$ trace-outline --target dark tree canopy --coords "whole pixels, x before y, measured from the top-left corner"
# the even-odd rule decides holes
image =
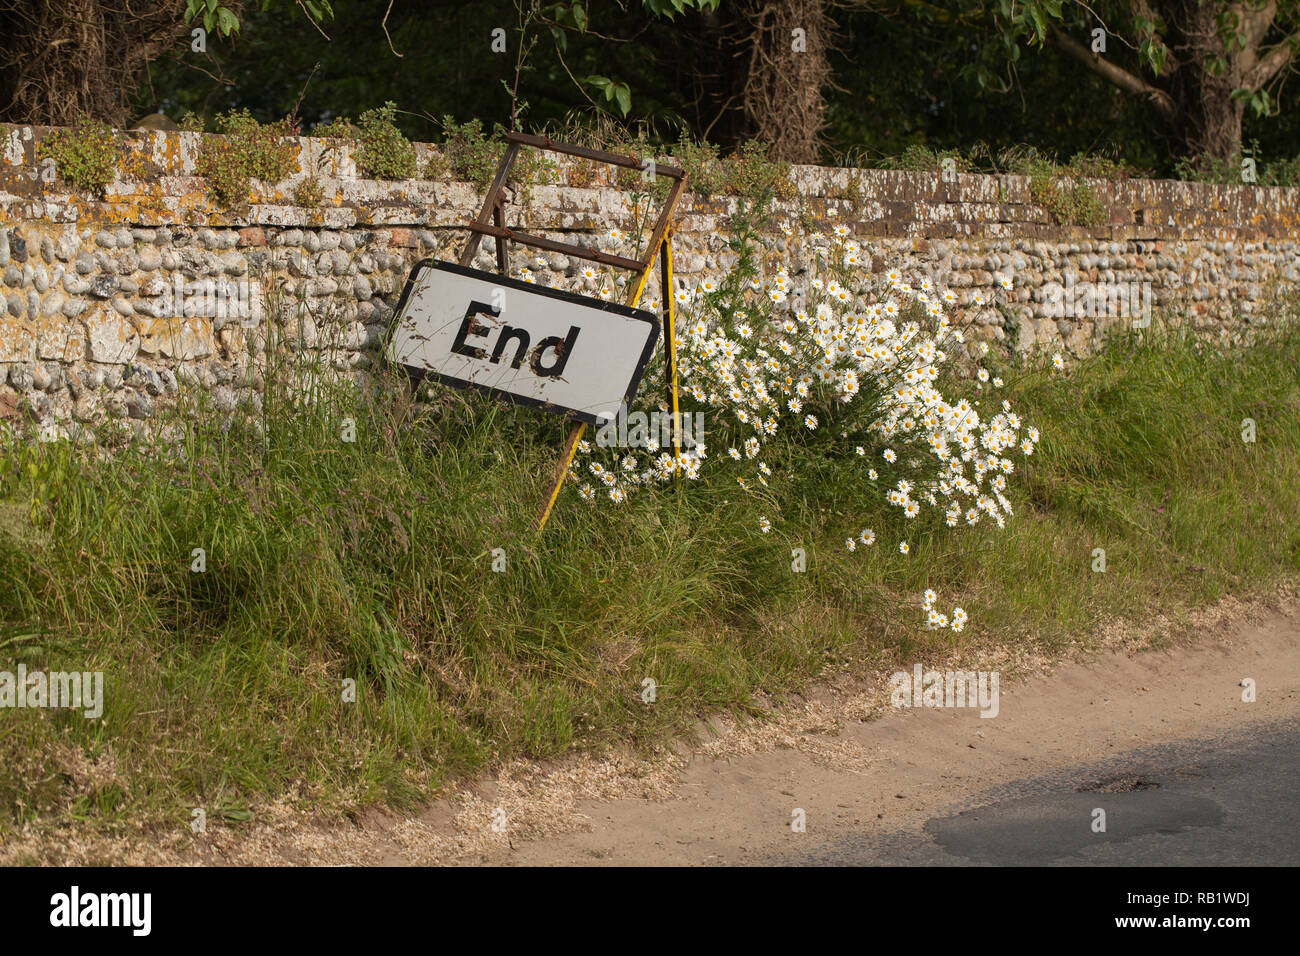
[[[1086,5],[1041,0],[612,0],[339,0],[314,19],[298,3],[236,0],[65,0],[0,0],[0,120],[65,124],[84,112],[120,125],[159,109],[176,119],[191,111],[203,117],[242,107],[266,122],[296,112],[304,128],[394,101],[403,130],[412,138],[439,139],[441,119],[556,129],[600,121],[644,128],[655,138],[674,142],[682,133],[732,147],[760,138],[777,158],[795,161],[871,158],[915,145],[988,153],[1022,142],[1065,158],[1083,150],[1105,153],[1166,173],[1178,158],[1203,154],[1228,160],[1248,143],[1273,160],[1300,153],[1296,90],[1285,85],[1297,42],[1294,1],[1112,0]],[[208,16],[206,50],[194,50],[189,31]],[[225,29],[213,9],[238,14],[238,32]],[[1106,51],[1093,52],[1098,23],[1105,23]]]

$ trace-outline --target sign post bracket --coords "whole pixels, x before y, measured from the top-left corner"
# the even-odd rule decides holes
[[[547,137],[511,131],[506,133],[507,147],[477,218],[468,224],[471,235],[459,259],[460,266],[470,266],[485,235],[495,238],[498,272],[508,274],[507,240],[637,273],[640,277],[626,303],[635,308],[658,257],[661,270],[661,294],[665,337],[666,387],[675,453],[680,451],[680,427],[672,282],[671,221],[687,181],[685,170],[671,165],[650,163],[629,154],[614,153],[555,141]],[[508,227],[504,221],[504,190],[512,168],[523,145],[620,167],[635,169],[673,180],[641,259],[634,259],[535,235]],[[538,530],[544,529],[587,424],[580,421],[572,426],[548,494],[539,515]]]

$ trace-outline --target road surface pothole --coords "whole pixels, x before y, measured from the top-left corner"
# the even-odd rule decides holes
[[[1136,776],[1125,776],[1101,781],[1091,784],[1077,787],[1075,792],[1116,793],[1158,789],[1160,784],[1150,780],[1146,780]]]

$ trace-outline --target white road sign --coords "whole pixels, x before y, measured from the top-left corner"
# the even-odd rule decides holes
[[[653,313],[536,285],[442,261],[424,260],[416,265],[399,302],[396,326],[385,354],[388,361],[399,364],[417,379],[427,375],[452,386],[481,389],[512,403],[547,408],[574,420],[597,424],[633,398],[659,336],[659,321]]]

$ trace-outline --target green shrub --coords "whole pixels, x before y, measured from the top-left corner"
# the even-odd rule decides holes
[[[53,159],[56,175],[65,182],[77,188],[101,194],[116,177],[119,161],[119,152],[112,129],[106,124],[83,114],[71,128],[57,130],[39,142],[36,153],[38,160]]]
[[[486,190],[493,179],[503,151],[503,145],[490,139],[484,132],[481,121],[476,118],[464,124],[456,124],[449,114],[443,118],[444,134],[443,151],[453,176],[457,179],[472,183],[480,192]]]
[[[250,180],[254,178],[271,183],[281,181],[297,168],[297,148],[286,139],[290,135],[287,121],[281,121],[263,126],[244,109],[218,116],[216,124],[222,136],[204,138],[197,161],[197,171],[207,180],[210,194],[219,205],[226,207],[234,206],[247,201],[250,189]]]
[[[364,175],[370,178],[390,180],[402,180],[414,178],[418,169],[414,146],[397,128],[393,122],[396,109],[395,103],[389,101],[383,107],[366,111],[361,116],[357,124],[359,148],[357,162]]]
[[[976,170],[973,162],[956,149],[938,150],[919,144],[912,144],[905,148],[902,154],[885,158],[881,164],[882,168],[910,171],[927,172],[942,172],[946,165],[958,172],[970,172]]]

